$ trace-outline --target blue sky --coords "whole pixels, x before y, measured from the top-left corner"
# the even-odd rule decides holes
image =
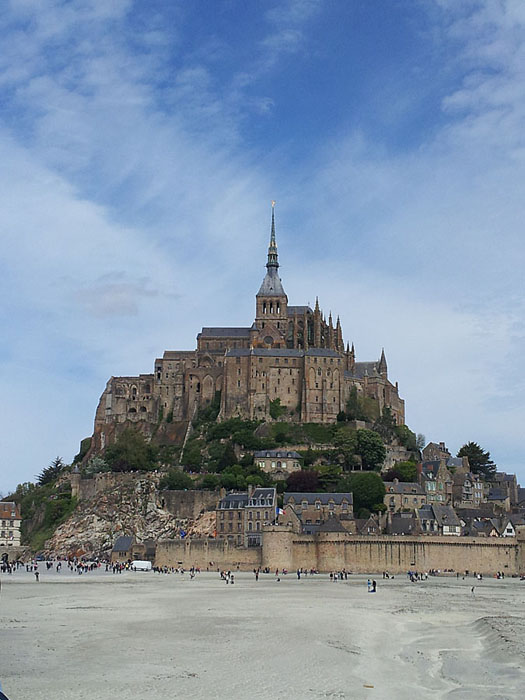
[[[522,362],[524,353],[523,302],[525,167],[525,5],[519,1],[316,0],[171,2],[14,0],[0,7],[0,198],[2,325],[0,375],[2,384],[0,493],[32,478],[57,455],[71,461],[81,439],[91,433],[97,401],[109,376],[148,372],[164,349],[192,348],[201,325],[249,325],[254,315],[254,296],[263,277],[272,198],[277,200],[277,230],[282,278],[291,303],[313,302],[317,294],[325,311],[341,316],[345,339],[355,343],[358,360],[376,359],[385,346],[391,379],[399,381],[410,427],[435,441],[444,440],[453,452],[470,439],[490,450],[499,467],[525,478],[522,426],[525,421]]]

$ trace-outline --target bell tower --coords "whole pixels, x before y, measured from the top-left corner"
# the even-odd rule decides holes
[[[256,312],[255,325],[260,337],[269,339],[263,345],[273,345],[278,347],[281,341],[285,341],[288,315],[287,310],[288,299],[278,273],[279,263],[275,232],[275,201],[272,201],[272,210],[270,243],[268,248],[267,271],[256,297]],[[263,329],[268,331],[265,336]]]

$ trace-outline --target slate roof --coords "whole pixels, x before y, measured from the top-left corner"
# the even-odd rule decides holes
[[[437,522],[440,526],[447,525],[451,525],[460,526],[461,524],[454,510],[451,506],[447,505],[438,505],[436,504],[432,506]]]
[[[422,462],[422,473],[426,476],[431,475],[435,478],[439,469],[440,464],[440,460],[431,460]]]
[[[457,457],[451,457],[447,459],[446,464],[447,467],[462,467],[463,463],[462,459]]]
[[[288,305],[287,307],[288,315],[303,315],[306,313],[313,313],[313,310],[308,306],[292,306]]]
[[[112,551],[117,552],[125,552],[129,551],[133,543],[134,537],[132,536],[119,536],[116,540]]]
[[[491,488],[487,497],[487,500],[491,501],[492,500],[505,500],[508,495],[505,490],[501,488],[494,487]]]
[[[391,493],[407,495],[424,495],[425,493],[421,486],[414,482],[386,482],[385,485],[386,490],[386,494]]]
[[[258,292],[256,296],[286,296],[281,280],[275,267],[269,267]]]
[[[365,375],[370,376],[379,376],[379,371],[378,373],[377,366],[378,362],[377,361],[373,362],[356,362],[354,367],[354,371],[345,370],[345,376],[350,377],[362,379]]]
[[[338,519],[334,517],[332,517],[321,523],[319,527],[318,532],[347,532],[347,531]]]
[[[286,492],[284,495],[284,503],[287,504],[292,497],[296,504],[301,504],[302,501],[306,500],[309,505],[314,505],[316,501],[320,501],[322,505],[328,505],[331,499],[335,504],[340,505],[346,497],[348,503],[353,504],[353,493],[312,493]]]
[[[275,500],[275,496],[276,492],[275,488],[264,488],[260,487],[255,489],[254,490],[249,500],[258,500],[263,499],[268,500],[272,500],[272,505]]]
[[[413,534],[417,528],[417,521],[414,515],[400,513],[398,514],[393,514],[388,527],[389,534],[397,535]]]
[[[254,452],[254,457],[257,458],[293,459],[302,459],[301,455],[295,451],[288,451],[281,449],[273,449],[271,450],[262,450]]]
[[[518,488],[518,503],[525,501],[525,488]]]
[[[230,328],[220,327],[203,327],[198,336],[212,337],[217,338],[229,338],[238,337],[249,338],[250,334],[250,328],[246,328],[234,327]]]
[[[246,492],[242,493],[233,492],[226,494],[226,496],[219,501],[218,509],[239,509],[243,508],[247,505],[248,499],[248,495]]]
[[[331,357],[336,357],[338,358],[342,356],[336,351],[330,349],[324,348],[311,348],[306,351],[306,356]]]

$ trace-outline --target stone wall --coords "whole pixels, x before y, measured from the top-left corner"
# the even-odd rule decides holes
[[[490,538],[460,538],[425,536],[387,537],[355,536],[342,533],[323,533],[316,536],[298,535],[277,527],[264,532],[262,566],[295,569],[299,567],[316,568],[322,571],[345,568],[350,571],[365,573],[387,570],[393,573],[405,572],[410,569],[425,571],[432,569],[452,569],[459,572],[467,570],[491,574],[498,570],[511,574],[521,572],[520,554],[522,546],[513,537],[502,540]]]
[[[160,475],[158,472],[105,472],[94,475],[92,479],[82,479],[80,474],[73,473],[70,477],[72,493],[72,496],[77,497],[79,501],[90,499],[96,495],[104,492],[118,489],[125,485],[134,484],[138,479],[151,482],[154,486],[158,486]]]
[[[181,565],[187,568],[194,566],[204,569],[237,570],[250,570],[261,566],[261,547],[241,548],[230,546],[226,540],[210,539],[182,539],[178,540],[165,540],[158,543],[156,553],[155,566],[177,566]]]
[[[159,497],[163,508],[180,518],[184,518],[194,520],[204,511],[211,510],[215,510],[219,499],[219,492],[215,491],[197,490],[193,491],[175,490],[167,490],[161,492]]]

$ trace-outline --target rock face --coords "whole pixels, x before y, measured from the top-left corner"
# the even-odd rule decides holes
[[[80,501],[75,511],[63,524],[58,527],[53,536],[46,544],[46,552],[58,556],[68,556],[81,555],[105,557],[109,555],[117,537],[124,535],[133,535],[139,543],[147,539],[158,540],[178,537],[181,529],[203,536],[214,533],[214,513],[204,513],[196,522],[178,516],[161,507],[158,489],[160,475],[155,473],[134,473],[136,474],[115,475],[104,490],[99,490],[90,498]]]

